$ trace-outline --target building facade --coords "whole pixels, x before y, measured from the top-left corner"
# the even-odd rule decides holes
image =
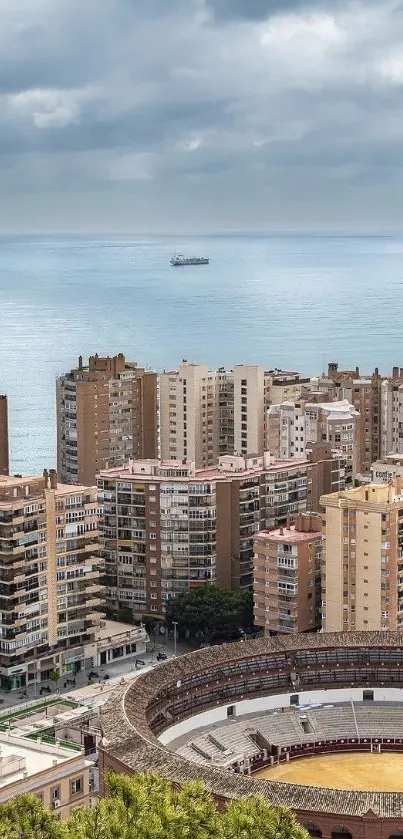
[[[8,424],[8,405],[7,398],[4,394],[0,394],[0,475],[8,475],[9,471],[9,447]]]
[[[161,374],[159,378],[160,410],[160,447],[162,459],[190,460],[196,464],[198,468],[214,464],[219,455],[219,386],[216,371],[210,371],[207,365],[193,364],[183,361],[178,370]]]
[[[103,509],[101,528],[101,548],[106,567],[107,600],[110,609],[117,611],[129,606],[137,618],[146,615],[163,618],[166,602],[172,597],[196,587],[214,584],[233,590],[251,588],[253,578],[253,542],[258,531],[286,524],[288,515],[295,516],[307,510],[307,497],[319,498],[319,488],[336,489],[344,488],[344,464],[321,449],[300,460],[276,461],[268,453],[261,457],[222,456],[215,467],[197,470],[193,463],[178,461],[139,461],[131,463],[124,469],[104,470],[98,476],[99,502]]]
[[[346,466],[346,480],[353,480],[357,472],[358,428],[358,412],[346,399],[338,402],[314,402],[302,400],[297,402],[287,401],[269,408],[267,417],[268,441],[271,452],[281,458],[302,458],[310,444],[315,443],[326,442],[334,449],[338,449],[345,460]]]
[[[232,371],[221,368],[215,371],[202,364],[193,364],[183,361],[178,370],[161,374],[159,378],[160,404],[160,455],[162,459],[187,459],[195,463],[196,468],[204,468],[216,464],[220,455],[235,454],[243,456],[262,455],[267,448],[266,427],[266,411],[269,406],[300,392],[302,387],[310,382],[297,373],[278,370],[265,371],[262,366],[238,365]]]
[[[391,453],[403,453],[403,368],[394,367],[392,379],[387,379],[382,382],[381,391],[381,440],[380,453],[383,457]]]
[[[88,365],[84,365],[80,356],[78,367],[58,379],[56,387],[57,421],[57,458],[59,479],[66,483],[94,484],[96,473],[106,466],[121,466],[133,457],[156,457],[158,448],[157,425],[157,374],[138,367],[135,363],[127,363],[123,354],[112,357],[101,357],[97,355],[90,357]]]
[[[401,479],[396,477],[393,484],[371,484],[321,497],[321,501],[325,509],[325,549],[322,588],[323,606],[323,627],[326,631],[347,630],[395,630],[403,626],[403,499]]]
[[[93,761],[87,759],[82,748],[71,743],[59,742],[54,744],[21,736],[12,732],[2,732],[0,736],[0,803],[4,803],[24,794],[30,794],[40,799],[45,806],[56,814],[62,820],[68,817],[71,811],[77,807],[88,807],[91,801],[91,774],[93,767]]]
[[[64,486],[57,483],[56,472],[34,478],[0,478],[0,557],[1,573],[0,596],[0,686],[6,689],[14,689],[45,680],[54,669],[61,671],[75,668],[75,662],[82,660],[82,646],[93,637],[100,619],[99,609],[103,601],[100,579],[100,568],[98,536],[98,509],[96,488]]]
[[[321,606],[322,520],[320,514],[302,513],[296,517],[294,524],[268,531],[263,531],[257,535],[254,546],[254,620],[256,625],[264,628],[266,634],[315,631],[321,628]]]

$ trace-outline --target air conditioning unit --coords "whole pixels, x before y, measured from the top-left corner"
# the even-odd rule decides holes
[[[53,800],[53,803],[54,809],[57,809],[61,807],[61,803],[60,799],[57,798]]]

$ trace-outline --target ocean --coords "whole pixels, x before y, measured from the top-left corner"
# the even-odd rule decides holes
[[[321,372],[330,360],[349,367],[359,364],[365,373],[377,366],[385,373],[394,365],[403,366],[403,237],[305,236],[230,236],[191,238],[71,237],[0,237],[0,390],[9,394],[11,467],[13,473],[35,474],[55,465],[55,377],[75,365],[79,355],[124,353],[129,359],[158,370],[175,368],[182,359],[209,364],[214,367],[247,363],[293,370],[312,375]],[[171,268],[169,258],[176,251],[211,257],[210,266]]]

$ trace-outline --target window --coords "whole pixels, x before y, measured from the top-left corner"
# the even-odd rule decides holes
[[[56,787],[54,787],[51,791],[51,799],[54,803],[55,800],[60,800],[60,787],[58,786]]]
[[[71,782],[71,795],[75,795],[79,794],[83,792],[83,777],[81,776]]]

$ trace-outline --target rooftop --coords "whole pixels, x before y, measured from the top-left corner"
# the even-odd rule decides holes
[[[210,481],[224,479],[231,477],[252,477],[268,471],[276,472],[291,469],[295,470],[309,462],[305,456],[300,459],[294,458],[279,460],[270,457],[268,452],[264,457],[258,456],[240,457],[236,455],[231,456],[227,455],[221,458],[218,465],[206,468],[196,469],[193,462],[178,460],[164,460],[160,461],[155,459],[132,461],[126,466],[100,470],[98,477],[107,480],[137,481],[153,482],[157,480],[165,480],[183,482],[184,478],[191,481],[198,481],[203,480]],[[178,475],[164,475],[165,470],[178,470]],[[184,470],[187,474],[183,475]]]
[[[396,477],[393,483],[380,483],[364,484],[352,489],[348,489],[338,492],[322,496],[321,503],[326,505],[335,506],[343,506],[343,501],[348,505],[349,502],[367,505],[389,505],[396,504],[403,505],[403,487],[401,478]]]
[[[24,778],[30,777],[64,763],[77,755],[77,751],[69,751],[59,746],[47,744],[17,736],[12,733],[0,733],[0,790],[9,785]]]
[[[302,543],[317,538],[321,539],[322,533],[318,530],[300,531],[295,528],[295,526],[290,526],[268,531],[260,531],[256,536],[257,541],[267,542],[290,543]]]

